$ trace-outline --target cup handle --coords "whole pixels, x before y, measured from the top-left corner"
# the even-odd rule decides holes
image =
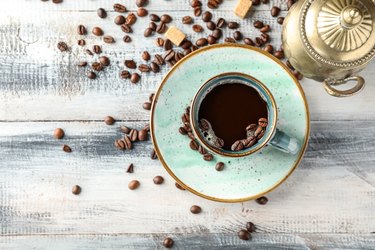
[[[323,81],[323,83],[324,87],[328,94],[329,94],[336,97],[348,97],[358,93],[364,88],[365,84],[365,79],[360,76],[352,76],[347,78],[339,80],[335,79],[327,79]],[[357,83],[353,88],[346,90],[338,90],[333,87],[334,86],[341,85],[346,83],[350,81],[356,81]]]
[[[297,139],[295,138],[293,138],[286,134],[282,131],[278,129],[277,128],[275,134],[269,143],[270,145],[283,152],[295,155],[299,150],[300,149],[300,145]]]

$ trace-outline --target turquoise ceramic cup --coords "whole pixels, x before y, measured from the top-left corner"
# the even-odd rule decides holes
[[[241,157],[249,155],[261,149],[266,145],[270,145],[285,153],[296,154],[300,148],[299,143],[296,138],[293,138],[277,128],[277,118],[278,116],[276,103],[272,94],[264,84],[251,76],[235,72],[225,73],[214,77],[205,82],[197,92],[192,102],[190,112],[190,122],[192,126],[192,130],[195,136],[200,143],[202,145],[208,150],[224,156],[233,157]],[[268,124],[264,135],[254,146],[236,152],[218,148],[214,146],[206,139],[206,135],[203,134],[199,128],[199,121],[198,116],[200,105],[208,93],[217,86],[224,84],[232,84],[234,83],[240,83],[251,87],[255,89],[263,100],[266,102],[268,111]]]

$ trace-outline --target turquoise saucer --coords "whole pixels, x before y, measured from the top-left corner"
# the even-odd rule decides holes
[[[257,48],[243,45],[231,44],[220,44],[202,48],[186,56],[175,65],[164,78],[155,96],[151,114],[151,133],[154,146],[160,160],[171,176],[182,186],[193,193],[207,199],[223,202],[240,202],[257,198],[269,192],[278,186],[290,175],[300,162],[307,146],[310,126],[308,106],[301,86],[284,64],[269,54]],[[278,110],[277,128],[300,141],[301,143],[298,153],[294,155],[281,152],[271,146],[265,147],[253,154],[242,158],[232,158],[214,154],[214,160],[210,162],[204,161],[199,153],[190,149],[189,144],[190,139],[178,133],[178,129],[181,125],[181,117],[186,107],[190,105],[194,96],[203,83],[215,76],[228,72],[240,72],[251,76],[262,82],[271,92],[275,99]],[[225,170],[219,172],[215,170],[215,164],[220,161],[225,163]]]

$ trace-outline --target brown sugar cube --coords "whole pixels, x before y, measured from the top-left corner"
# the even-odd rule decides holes
[[[173,26],[172,26],[170,27],[169,27],[165,34],[165,36],[177,46],[179,46],[185,38],[187,36],[177,28]]]
[[[250,10],[252,6],[252,0],[238,0],[237,4],[234,10],[234,13],[241,18],[244,19]]]

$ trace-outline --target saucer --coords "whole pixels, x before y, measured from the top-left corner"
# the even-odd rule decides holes
[[[307,146],[310,126],[308,106],[302,89],[299,83],[284,64],[263,50],[245,45],[231,44],[219,44],[202,48],[184,57],[169,71],[162,81],[155,95],[151,113],[151,134],[155,150],[161,162],[171,176],[182,186],[193,193],[207,199],[222,202],[240,202],[257,198],[271,191],[279,185],[290,175],[300,162]],[[240,72],[251,76],[263,83],[273,94],[278,110],[277,128],[300,141],[299,151],[295,155],[284,153],[270,146],[265,147],[251,155],[239,158],[226,157],[211,152],[214,156],[213,161],[205,161],[200,153],[189,148],[190,139],[177,131],[182,124],[181,117],[203,83],[215,76],[227,72]],[[223,171],[215,171],[216,162],[224,162],[225,166]]]

